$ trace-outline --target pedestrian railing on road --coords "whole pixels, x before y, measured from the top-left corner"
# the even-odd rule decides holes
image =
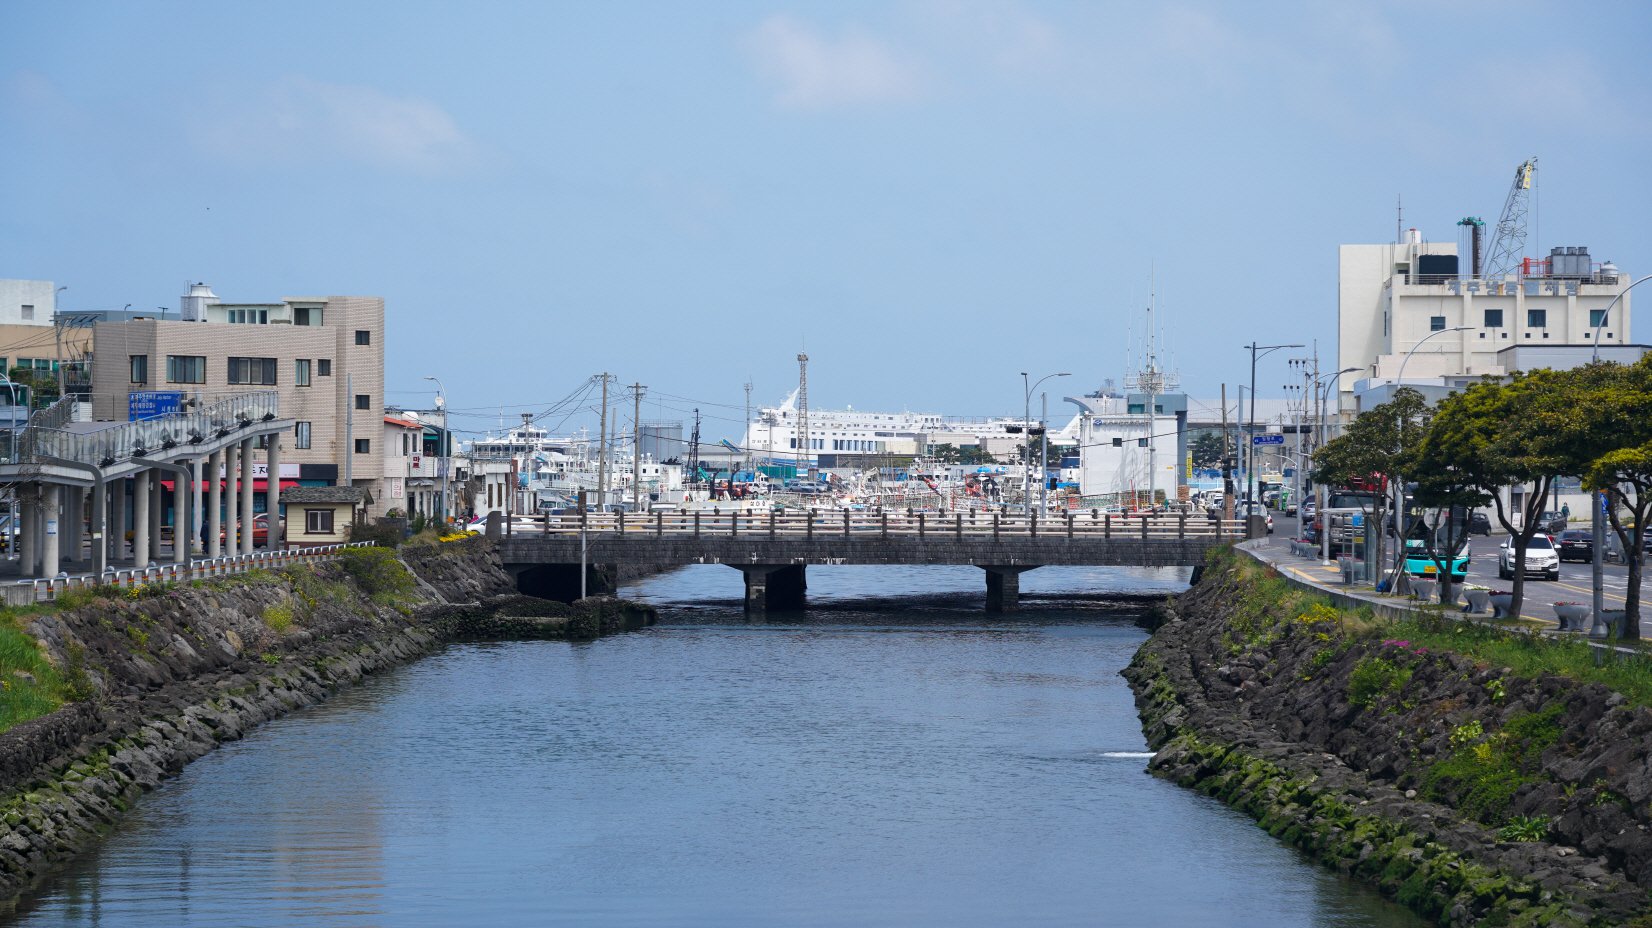
[[[184,582],[240,574],[259,569],[271,570],[302,563],[311,563],[331,559],[347,548],[372,547],[373,542],[353,542],[338,544],[196,559],[184,564],[170,564],[124,569],[112,569],[101,575],[85,574],[43,579],[24,580],[2,587],[6,605],[11,606],[51,601],[66,590],[110,586],[130,590],[158,583]]]
[[[507,534],[572,535],[589,534],[652,537],[750,536],[793,539],[836,536],[855,538],[911,537],[941,540],[1023,539],[1108,540],[1236,539],[1244,537],[1244,520],[1216,520],[1183,514],[1141,516],[1098,512],[1057,514],[1049,516],[970,512],[855,512],[847,510],[780,511],[721,511],[715,509],[641,514],[599,513],[525,516],[506,521]]]

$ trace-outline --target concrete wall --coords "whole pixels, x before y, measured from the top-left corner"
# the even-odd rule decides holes
[[[0,279],[0,325],[25,325],[41,327],[51,327],[55,306],[55,285],[53,281],[40,280]],[[33,307],[26,314],[24,307]]]

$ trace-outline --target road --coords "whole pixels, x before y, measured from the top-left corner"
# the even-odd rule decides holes
[[[1591,565],[1586,562],[1562,562],[1558,582],[1527,577],[1523,616],[1551,622],[1557,621],[1551,604],[1556,601],[1592,603]],[[1497,589],[1509,589],[1513,582],[1498,578],[1499,546],[1507,536],[1496,532],[1489,536],[1474,536],[1470,542],[1470,565],[1467,582]],[[1627,589],[1627,566],[1610,562],[1605,565],[1603,583],[1605,608],[1623,608]],[[1273,538],[1282,542],[1298,534],[1298,520],[1274,513],[1275,533]],[[1336,568],[1322,568],[1313,563],[1311,570],[1337,573]]]

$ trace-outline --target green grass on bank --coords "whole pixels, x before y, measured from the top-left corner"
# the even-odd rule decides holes
[[[0,610],[0,732],[19,724],[50,713],[77,694],[58,670],[48,662],[39,643],[23,629],[22,621],[24,614],[17,610]]]
[[[1351,637],[1407,640],[1412,646],[1457,653],[1489,665],[1510,668],[1514,675],[1528,678],[1552,674],[1587,683],[1598,683],[1618,692],[1636,705],[1652,706],[1652,657],[1627,655],[1595,648],[1579,639],[1547,637],[1516,626],[1504,628],[1457,620],[1442,611],[1401,621],[1380,619],[1368,608],[1355,611],[1336,608],[1328,598],[1291,587],[1274,569],[1227,550],[1213,552],[1208,567],[1213,572],[1234,571],[1243,583],[1232,623],[1237,631],[1255,637],[1256,613],[1265,602],[1277,622],[1293,620],[1311,603],[1338,615],[1338,626]]]

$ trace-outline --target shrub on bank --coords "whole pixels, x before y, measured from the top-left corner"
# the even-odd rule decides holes
[[[0,731],[52,712],[71,698],[72,690],[63,676],[47,659],[38,641],[22,629],[17,610],[0,610]]]

